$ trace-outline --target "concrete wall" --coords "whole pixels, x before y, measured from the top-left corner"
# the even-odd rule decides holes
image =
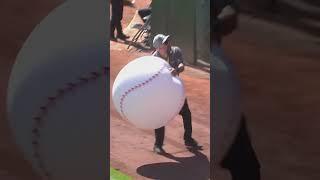
[[[178,46],[182,49],[185,61],[189,63],[195,63],[195,58],[196,44],[194,40],[195,34],[195,28],[194,24],[195,20],[195,0],[153,0],[152,5],[152,18],[151,22],[152,30],[152,34],[155,35],[159,33],[165,34],[169,34],[172,36],[173,44]]]
[[[206,62],[209,63],[210,45],[210,0],[195,0],[196,2],[196,34],[195,39],[196,43],[197,59],[201,59],[201,60]]]

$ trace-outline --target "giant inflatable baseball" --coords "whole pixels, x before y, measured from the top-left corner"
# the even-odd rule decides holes
[[[106,126],[107,96],[109,91],[106,87],[108,71],[107,63],[109,55],[107,53],[109,48],[106,41],[106,35],[109,29],[106,22],[108,16],[106,9],[108,5],[106,1],[69,0],[55,9],[41,22],[37,25],[24,44],[17,57],[10,76],[8,88],[7,103],[8,118],[17,144],[21,151],[37,173],[45,179],[56,180],[75,180],[104,179],[106,174]]]
[[[113,85],[112,94],[113,102],[117,110],[123,118],[127,120],[137,127],[145,129],[155,129],[164,126],[178,114],[184,103],[185,97],[184,85],[181,79],[177,76],[172,76],[170,71],[171,67],[167,62],[158,57],[152,56],[145,56],[136,59],[124,66],[117,76]]]

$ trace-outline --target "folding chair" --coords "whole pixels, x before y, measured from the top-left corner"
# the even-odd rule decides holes
[[[148,39],[150,35],[149,36],[151,29],[151,15],[144,17],[145,23],[141,26],[137,32],[133,37],[127,48],[128,49],[133,45],[131,44],[138,42],[139,38],[145,34],[146,33],[148,33],[146,40],[147,43],[148,41]]]

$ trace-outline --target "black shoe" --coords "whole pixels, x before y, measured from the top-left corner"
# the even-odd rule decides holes
[[[154,153],[159,154],[165,154],[166,153],[164,149],[163,150],[162,146],[159,146],[155,145],[153,149]]]
[[[114,36],[110,36],[110,40],[113,41],[117,41],[117,40]]]
[[[116,37],[122,40],[125,40],[129,38],[130,37],[124,34],[120,34]]]
[[[189,148],[190,147],[199,147],[197,141],[192,138],[188,138],[190,139],[186,139],[185,142],[185,146]]]

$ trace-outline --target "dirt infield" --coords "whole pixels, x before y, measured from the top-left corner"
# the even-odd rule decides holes
[[[165,156],[156,155],[152,151],[154,140],[154,132],[151,130],[149,131],[137,129],[129,123],[122,119],[116,111],[111,100],[111,137],[110,141],[111,149],[111,166],[118,169],[130,175],[135,179],[209,179],[210,124],[209,120],[210,114],[210,85],[209,74],[199,70],[191,68],[186,68],[185,72],[181,76],[184,81],[186,86],[186,91],[193,120],[193,135],[203,147],[204,150],[192,153],[187,150],[184,146],[183,135],[183,125],[181,117],[177,116],[166,128],[166,135],[164,148],[171,155]],[[147,51],[146,52],[128,51],[126,44],[111,42],[110,49],[111,58],[110,67],[111,67],[110,86],[111,88],[117,74],[125,64],[134,59],[152,53]],[[134,16],[133,12],[125,10],[125,16]],[[147,6],[148,2],[146,3],[136,4],[137,8]],[[127,33],[136,33],[127,28]],[[128,22],[123,21],[124,26],[128,26]],[[141,3],[142,1],[135,1]]]

